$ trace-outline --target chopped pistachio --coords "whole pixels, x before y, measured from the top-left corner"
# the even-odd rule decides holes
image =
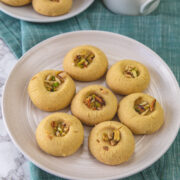
[[[54,87],[58,87],[59,86],[59,82],[57,82],[53,83],[53,85]]]
[[[95,102],[95,106],[98,108],[102,107],[101,106],[101,104],[99,102]]]
[[[136,70],[134,69],[130,72],[132,72],[134,78],[136,78],[138,75]]]
[[[57,90],[60,85],[61,84],[65,81],[64,80],[63,78],[59,78],[59,75],[55,75],[57,76],[49,74],[44,81],[45,88],[49,91],[52,92],[57,91]]]
[[[147,101],[143,101],[142,98],[138,98],[140,99],[137,99],[134,107],[135,111],[139,113],[140,115],[145,116],[143,115],[148,115],[150,111],[151,113],[153,111],[155,106],[156,100],[154,99],[150,105]]]
[[[102,97],[101,97],[96,94],[91,94],[93,95],[89,95],[84,101],[85,105],[89,108],[94,110],[98,110],[102,109],[103,106],[105,106],[105,102]]]
[[[48,81],[52,79],[50,78],[53,76],[49,75],[46,77],[46,81],[47,79]]]
[[[69,126],[67,126],[67,124],[63,122],[61,122],[53,121],[51,124],[52,127],[54,132],[54,135],[58,137],[63,136],[65,136],[67,134],[69,130]]]
[[[149,109],[146,109],[145,111],[141,113],[142,116],[147,115],[149,111]]]
[[[114,137],[113,139],[116,141],[119,141],[120,139],[120,131],[119,130],[115,130],[113,131]]]
[[[103,138],[104,141],[109,143],[109,144],[113,146],[117,144],[120,140],[120,133],[119,129],[116,129],[112,130],[107,132],[109,133],[104,133],[102,138]]]
[[[64,127],[64,132],[68,132],[69,128],[68,127]]]
[[[112,131],[108,131],[108,136],[109,140],[112,140],[113,138],[113,132]]]
[[[143,102],[138,105],[142,105],[143,106],[148,104],[148,102],[144,102],[146,101]]]
[[[59,137],[60,136],[60,132],[58,131],[56,131],[55,135]]]
[[[53,75],[51,80],[54,81],[55,81],[55,75],[54,77]]]
[[[83,57],[77,64],[77,65],[81,65],[85,63],[86,61]]]
[[[125,77],[130,78],[135,78],[139,76],[139,72],[137,68],[133,66],[129,65],[128,64],[125,68],[125,69],[124,73]]]
[[[129,74],[125,74],[127,73],[123,74],[126,76],[124,77],[131,78],[133,77]]]
[[[87,50],[87,51],[84,52],[77,55],[76,56],[74,59],[74,63],[76,67],[77,66],[81,68],[85,68],[88,67],[88,66],[93,60],[95,56],[92,52]]]
[[[117,141],[113,140],[110,140],[110,145],[114,146],[115,145],[117,144]]]

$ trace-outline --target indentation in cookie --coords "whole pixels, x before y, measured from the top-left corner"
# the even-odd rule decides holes
[[[90,95],[85,98],[84,103],[87,107],[93,110],[100,110],[104,107],[102,106],[105,106],[105,102],[103,98],[95,93],[94,93]]]
[[[62,83],[64,83],[64,78],[66,78],[62,76],[63,74],[64,73],[60,73],[56,75],[51,74],[47,75],[44,81],[44,85],[47,90],[51,92],[53,92],[57,91]]]
[[[63,137],[64,136],[69,132],[70,126],[64,122],[60,121],[52,121],[51,124],[52,129],[53,127],[54,135],[57,137]]]
[[[156,99],[154,99],[150,102],[149,102],[145,100],[141,97],[140,97],[137,99],[136,100],[134,104],[134,107],[135,111],[139,113],[141,115],[146,116],[144,115],[149,115],[150,113],[154,111],[156,103]]]
[[[103,132],[102,137],[102,139],[103,141],[108,143],[109,145],[114,146],[118,144],[121,138],[121,135],[119,129],[114,129],[111,128],[107,129],[107,130]]]
[[[90,52],[92,51],[86,50],[81,50],[81,51],[77,53],[77,54],[74,58],[74,65],[80,68],[87,68],[92,62],[95,57],[94,53]]]
[[[139,76],[140,74],[140,73],[138,69],[138,68],[132,65],[129,65],[125,66],[124,72],[124,76],[128,78],[135,78]]]

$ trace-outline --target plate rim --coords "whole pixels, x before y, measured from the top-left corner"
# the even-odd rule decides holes
[[[50,43],[56,39],[62,36],[66,36],[79,34],[84,33],[92,33],[99,34],[97,33],[108,35],[116,36],[122,38],[140,45],[142,48],[142,46],[155,55],[159,58],[159,60],[170,74],[173,81],[176,89],[177,97],[179,99],[178,103],[180,104],[180,92],[179,85],[173,73],[170,68],[166,63],[158,54],[148,47],[140,42],[132,38],[128,37],[127,36],[115,33],[106,31],[92,30],[79,30],[81,31],[77,31],[69,32],[65,33],[54,36],[42,41],[31,48],[18,60],[14,67],[9,74],[4,86],[2,96],[1,107],[2,105],[2,111],[3,121],[5,125],[7,131],[12,141],[20,152],[30,161],[38,167],[43,170],[51,174],[59,177],[77,180],[85,180],[85,178],[77,177],[73,177],[65,174],[59,173],[53,170],[47,168],[43,165],[29,156],[21,147],[16,141],[16,140],[11,133],[9,129],[8,125],[6,121],[6,115],[4,107],[6,94],[6,90],[8,82],[13,73],[18,66],[25,61],[29,60],[28,59],[27,57],[34,51],[38,48],[42,47],[46,44]],[[134,169],[128,174],[120,177],[119,175],[112,176],[111,179],[123,178],[131,176],[137,173],[142,171],[150,166],[162,157],[167,151],[170,147],[174,141],[179,131],[180,125],[180,120],[178,125],[176,131],[171,138],[171,142],[157,155],[152,158],[151,159],[147,164],[142,167]],[[98,180],[108,180],[111,178],[109,177],[105,178],[95,178]],[[94,180],[94,177],[90,179]]]
[[[87,9],[92,5],[95,0],[88,0],[86,6],[83,6],[85,7],[76,12],[71,15],[64,18],[63,19],[63,15],[61,16],[50,17],[51,16],[46,16],[44,17],[49,17],[49,19],[50,20],[46,20],[32,19],[27,17],[23,17],[10,12],[5,10],[4,8],[0,6],[0,10],[7,15],[8,15],[16,19],[17,19],[29,22],[40,23],[50,23],[54,22],[63,21],[69,19],[78,15]],[[9,6],[3,3],[1,1],[0,4],[2,3],[3,4],[7,6]],[[52,19],[56,17],[57,17],[57,19]]]

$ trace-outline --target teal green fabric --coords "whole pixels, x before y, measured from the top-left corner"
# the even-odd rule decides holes
[[[14,19],[0,12],[0,36],[6,43],[17,58],[21,57],[26,51],[36,44],[49,37],[66,32],[81,30],[100,30],[109,31],[125,35],[135,39],[141,42],[149,47],[159,54],[169,66],[174,73],[179,83],[180,83],[180,0],[162,0],[157,10],[148,16],[129,16],[115,15],[106,9],[100,0],[96,0],[90,8],[79,15],[68,20],[49,24],[42,24],[30,23]],[[180,132],[174,142],[167,152],[156,162],[152,166],[141,172],[125,179],[126,180],[180,180]],[[41,170],[34,165],[30,163],[31,179],[34,180],[58,180],[62,179],[49,174]]]

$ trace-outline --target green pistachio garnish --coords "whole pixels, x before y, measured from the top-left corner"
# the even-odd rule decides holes
[[[77,66],[81,68],[85,68],[88,67],[88,66],[93,60],[95,56],[91,51],[85,51],[81,53],[75,56],[77,57],[74,58],[74,62],[75,66]]]
[[[113,129],[115,130],[111,130],[106,133],[103,133],[103,138],[102,136],[103,141],[107,142],[111,145],[113,146],[117,144],[120,140],[121,136],[120,135],[120,131],[117,129]]]
[[[139,76],[139,72],[137,68],[133,66],[129,65],[128,64],[125,68],[125,69],[124,73],[125,77],[130,78],[135,78]]]
[[[61,135],[61,137],[66,135],[67,134],[69,130],[69,126],[65,123],[64,122],[52,121],[51,125],[53,129],[54,133],[55,136],[60,137]]]
[[[105,106],[105,102],[102,97],[101,97],[96,94],[91,94],[93,95],[90,95],[87,97],[86,98],[84,101],[84,102],[88,108],[92,109],[93,110],[98,110],[102,109],[103,106]]]
[[[59,82],[55,82],[54,84],[53,82],[53,87],[58,87],[59,86]]]
[[[44,79],[44,84],[46,89],[51,92],[53,92],[57,91],[57,90],[62,83],[64,82],[64,78],[61,77],[61,73],[60,73],[56,75],[51,75],[51,74],[47,76],[45,80]]]
[[[52,78],[52,81],[55,81],[55,76],[52,76],[51,80]]]
[[[155,107],[156,99],[155,99],[150,103],[146,101],[143,101],[142,98],[140,98],[136,100],[134,108],[136,112],[137,112],[141,115],[146,115],[153,111]]]

